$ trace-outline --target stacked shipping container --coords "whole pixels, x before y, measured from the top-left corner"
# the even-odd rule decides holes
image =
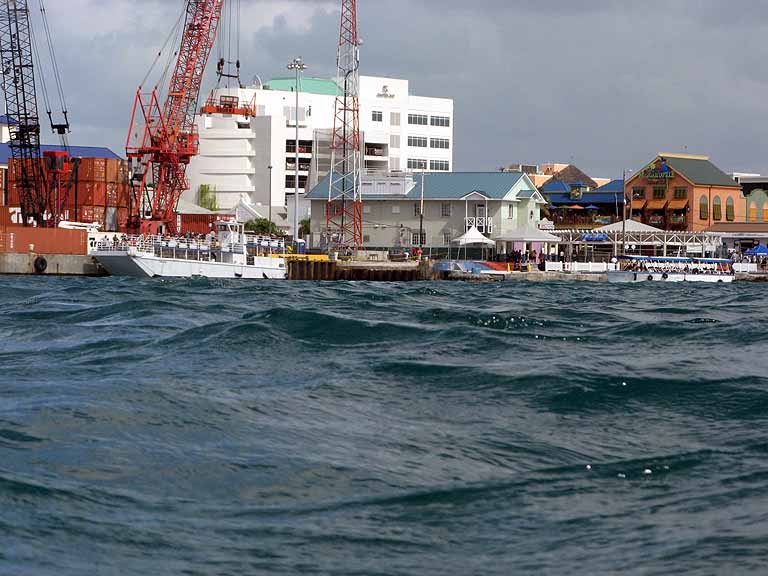
[[[110,231],[123,230],[127,222],[130,193],[127,161],[119,159],[89,158],[81,158],[74,183],[63,209],[62,218],[75,221],[100,223],[103,230]],[[20,204],[16,180],[18,172],[17,160],[9,160],[8,179],[7,206],[17,208]]]

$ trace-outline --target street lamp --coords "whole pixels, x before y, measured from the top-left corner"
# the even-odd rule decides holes
[[[270,164],[268,167],[269,175],[268,192],[269,190],[268,209],[270,227],[271,229],[272,217],[272,172],[273,166]]]
[[[299,195],[299,104],[299,91],[300,73],[308,68],[301,57],[297,57],[287,65],[288,69],[295,72],[295,93],[296,97],[295,116],[295,184],[294,207],[293,229],[294,231],[294,253],[298,252],[298,217],[299,203],[298,199]]]

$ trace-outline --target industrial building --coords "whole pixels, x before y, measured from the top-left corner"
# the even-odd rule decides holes
[[[244,193],[266,217],[271,204],[273,220],[285,224],[292,221],[285,207],[292,210],[295,188],[296,118],[299,125],[299,192],[302,196],[330,171],[330,141],[334,123],[334,108],[339,91],[335,81],[316,78],[302,78],[300,82],[298,115],[294,78],[277,78],[265,83],[243,88],[219,88],[212,94],[198,119],[200,153],[191,162],[187,172],[191,186],[184,196],[186,200],[197,204],[200,185],[207,185],[214,189],[218,209],[230,209],[236,206]],[[393,171],[451,171],[453,167],[453,103],[452,99],[411,96],[408,80],[366,76],[360,78],[360,124],[364,173],[382,173]],[[309,217],[309,203],[301,201],[301,218]]]

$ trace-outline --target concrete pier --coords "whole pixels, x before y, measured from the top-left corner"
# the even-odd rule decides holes
[[[69,276],[106,276],[106,271],[91,256],[63,254],[20,253],[0,253],[0,274],[56,275]]]

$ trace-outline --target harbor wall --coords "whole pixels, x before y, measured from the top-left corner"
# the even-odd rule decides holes
[[[82,255],[66,254],[52,254],[30,253],[25,254],[9,253],[0,253],[0,274],[49,275],[96,276],[106,275],[106,271],[91,257]],[[40,262],[45,261],[45,268],[43,270]]]

